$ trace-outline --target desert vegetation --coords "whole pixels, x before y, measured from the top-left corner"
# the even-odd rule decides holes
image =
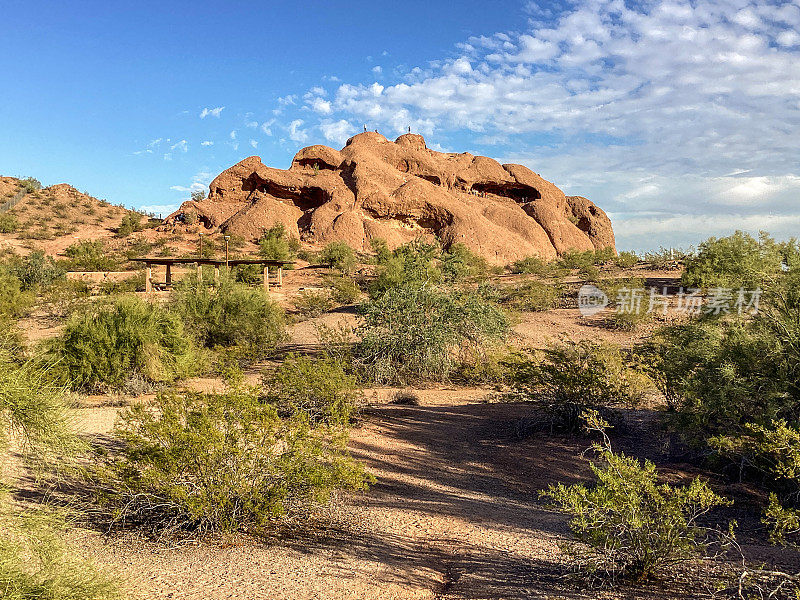
[[[628,291],[646,288],[656,259],[631,253],[575,252],[548,263],[535,256],[498,268],[458,243],[446,249],[423,238],[392,248],[376,239],[368,256],[340,242],[305,250],[278,226],[264,232],[256,251],[263,257],[297,261],[280,286],[265,292],[258,271],[245,265],[214,279],[187,267],[169,289],[143,294],[142,274],[90,284],[67,273],[110,268],[106,241],[75,241],[57,258],[40,251],[6,255],[0,268],[0,389],[8,449],[22,441],[22,468],[32,472],[44,506],[22,513],[11,496],[3,498],[2,584],[19,598],[115,598],[127,584],[68,552],[74,522],[99,536],[140,535],[161,552],[190,539],[201,552],[223,538],[244,546],[266,539],[313,545],[320,532],[337,531],[341,552],[354,545],[364,518],[390,541],[397,531],[391,519],[419,519],[431,497],[445,514],[425,522],[460,539],[462,519],[491,519],[499,511],[538,542],[542,518],[565,526],[552,548],[561,591],[579,595],[649,593],[666,586],[682,597],[789,597],[798,590],[793,558],[773,564],[774,547],[793,557],[800,540],[800,389],[800,250],[796,242],[740,234],[706,241],[680,258],[665,309],[650,310],[658,298],[643,294],[638,312],[631,309]],[[91,412],[112,409],[116,425],[97,438],[77,438],[70,414]],[[594,316],[580,314],[578,294],[586,283],[605,295],[609,305]],[[139,220],[130,217],[115,234],[135,245]],[[512,504],[496,488],[536,516],[519,522]],[[40,322],[53,328],[39,339],[27,339]],[[701,299],[696,312],[679,312],[689,297]],[[203,240],[204,252],[217,257],[221,245]],[[540,585],[535,564],[531,560],[524,571]],[[438,496],[441,482],[461,492]]]

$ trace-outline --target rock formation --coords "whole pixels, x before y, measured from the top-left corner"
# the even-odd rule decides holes
[[[275,223],[283,223],[289,233],[308,243],[323,244],[339,239],[358,250],[369,250],[372,238],[384,238],[391,248],[418,237],[436,237],[445,248],[460,242],[496,265],[533,255],[550,260],[569,250],[589,250],[615,246],[612,226],[606,214],[586,198],[566,195],[557,187],[522,165],[502,165],[490,158],[464,153],[442,153],[430,150],[421,135],[405,134],[393,142],[375,132],[365,132],[352,137],[341,151],[317,144],[298,151],[289,170],[266,167],[256,155],[245,159],[221,173],[211,183],[208,199],[186,202],[166,220],[169,226],[180,227],[186,213],[194,212],[204,227],[254,240]]]

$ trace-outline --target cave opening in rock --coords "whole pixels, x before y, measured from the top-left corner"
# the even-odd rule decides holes
[[[274,182],[267,181],[258,186],[258,191],[281,200],[287,200],[299,208],[304,211],[312,210],[321,206],[330,200],[329,193],[320,187],[288,186],[279,185]]]
[[[520,184],[491,183],[476,183],[472,185],[472,190],[480,194],[486,194],[509,198],[517,202],[522,203],[542,198],[540,192],[532,187]]]

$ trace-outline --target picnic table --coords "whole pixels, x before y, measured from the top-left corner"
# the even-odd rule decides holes
[[[197,265],[198,273],[198,279],[202,282],[202,266],[214,266],[214,281],[218,284],[220,275],[220,267],[224,265],[227,269],[233,266],[242,265],[261,265],[263,270],[263,283],[265,291],[269,292],[270,287],[269,276],[269,267],[277,268],[277,277],[275,285],[282,286],[282,271],[284,266],[295,264],[291,261],[284,261],[269,259],[254,258],[232,259],[227,260],[223,259],[193,257],[185,258],[155,257],[132,258],[132,261],[144,263],[146,267],[146,292],[151,292],[153,288],[153,266],[165,266],[164,286],[168,288],[172,286],[172,267],[178,265]]]

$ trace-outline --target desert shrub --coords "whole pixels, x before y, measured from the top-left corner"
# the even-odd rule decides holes
[[[689,252],[680,249],[660,247],[658,250],[650,251],[645,253],[642,258],[645,263],[650,267],[654,269],[673,269],[678,268],[680,262],[686,259],[690,256]]]
[[[98,240],[94,241],[87,240],[83,240],[69,246],[65,249],[64,253],[68,258],[65,265],[68,270],[79,271],[109,271],[114,270],[117,266],[117,262],[110,254],[102,241]]]
[[[484,347],[503,340],[509,327],[507,318],[497,306],[477,295],[438,289],[428,284],[417,285],[407,284],[388,288],[381,296],[364,304],[360,315],[361,321],[357,331],[361,338],[355,349],[358,363],[366,378],[377,383],[402,383],[419,379],[447,380],[464,355],[473,355]]]
[[[0,498],[0,588],[3,597],[12,600],[109,600],[119,596],[114,582],[87,562],[75,557],[75,552],[64,543],[67,522],[57,514],[31,510],[22,511],[3,494]],[[14,362],[0,350],[0,444],[6,453],[11,435],[15,436],[28,459],[39,468],[61,469],[67,457],[71,457],[83,447],[71,430],[64,388],[54,383],[47,369],[28,362]],[[8,476],[9,470],[4,470],[3,476]]]
[[[235,282],[232,278],[223,277],[216,289],[198,282],[197,277],[191,276],[183,279],[175,285],[172,296],[172,308],[201,343],[210,349],[216,346],[228,347],[236,346],[247,352],[252,357],[264,356],[272,352],[285,337],[285,322],[283,310],[260,288],[254,288]]]
[[[745,233],[738,231],[731,236],[720,238],[710,238],[699,245],[697,253],[686,259],[682,279],[683,284],[691,287],[708,288],[718,287],[755,289],[774,279],[782,272],[785,261],[783,248],[763,231],[757,239]]]
[[[395,249],[388,260],[380,264],[376,278],[369,286],[370,295],[373,299],[378,297],[390,288],[404,286],[419,287],[426,283],[436,283],[441,281],[443,276],[438,263],[441,251],[438,247],[420,240],[415,240]]]
[[[259,242],[259,254],[264,258],[274,260],[291,260],[295,254],[290,246],[290,241],[287,235],[285,227],[282,223],[278,223],[264,232]]]
[[[339,489],[364,489],[369,479],[361,466],[350,458],[345,448],[346,430],[312,426],[306,414],[300,411],[291,419],[281,419],[276,408],[248,392],[237,390],[223,395],[192,393],[159,395],[152,406],[136,405],[123,414],[117,432],[123,448],[111,456],[95,474],[99,489],[105,490],[100,499],[110,510],[116,524],[140,526],[159,536],[181,531],[206,532],[243,531],[260,534],[287,520],[300,524],[315,506],[328,500],[332,492]]]
[[[590,250],[588,251],[568,251],[562,254],[558,261],[558,262],[563,268],[571,270],[584,268],[594,265],[598,262],[594,251]]]
[[[296,311],[305,318],[315,318],[320,316],[333,308],[334,304],[332,298],[331,291],[326,289],[310,289],[308,290],[303,290],[293,299],[293,305]]]
[[[134,212],[128,212],[123,217],[116,233],[117,237],[126,237],[135,232],[142,231],[144,227],[141,222],[142,218],[141,214]]]
[[[343,242],[334,241],[326,245],[321,252],[319,256],[320,261],[343,274],[348,275],[353,272],[357,264],[357,258],[355,252],[350,246]]]
[[[486,275],[489,268],[486,259],[481,256],[474,253],[465,245],[461,243],[455,243],[442,255],[442,272],[446,280],[456,282]]]
[[[356,378],[345,371],[341,362],[326,355],[319,358],[313,358],[297,355],[289,355],[276,369],[263,373],[262,382],[265,392],[265,401],[275,406],[281,416],[294,416],[301,412],[306,414],[312,423],[347,424],[355,407],[359,392]]]
[[[0,213],[0,233],[7,234],[11,233],[15,233],[19,228],[19,222],[15,215],[9,212]]]
[[[195,373],[198,366],[198,355],[180,316],[132,296],[123,296],[107,302],[97,303],[73,314],[67,322],[61,335],[49,343],[49,355],[53,360],[55,369],[75,387],[84,389],[119,388],[133,375],[137,374],[153,383],[168,382]]]
[[[329,276],[324,278],[324,283],[328,286],[332,300],[336,303],[341,304],[353,304],[361,295],[361,291],[357,283],[351,278],[343,276]]]
[[[501,291],[501,303],[519,311],[525,311],[536,312],[549,310],[558,306],[564,291],[560,286],[543,283],[539,281],[528,281],[513,288],[509,288]]]
[[[24,190],[28,193],[34,193],[42,189],[42,185],[40,181],[32,177],[28,177],[20,180],[19,183],[20,189]]]
[[[106,295],[114,295],[139,291],[144,291],[146,287],[145,280],[146,276],[144,271],[139,271],[124,279],[114,280],[106,280],[100,283],[98,287],[101,294]]]
[[[502,386],[513,383],[518,365],[526,359],[525,355],[519,350],[498,344],[493,344],[480,349],[471,355],[467,354],[457,367],[453,378],[469,385],[481,385],[488,384],[498,386]]]
[[[34,250],[26,256],[18,259],[12,263],[12,271],[21,282],[23,289],[40,291],[47,288],[56,281],[64,278],[64,271],[62,267],[56,263],[52,257],[48,256],[41,250]]]
[[[516,364],[514,376],[514,387],[523,397],[539,404],[550,418],[551,426],[573,432],[578,430],[581,424],[580,415],[589,408],[606,412],[617,407],[638,405],[651,385],[649,379],[619,347],[609,344],[600,344],[587,341],[567,341],[542,349],[530,360]]]
[[[590,428],[602,430],[604,442],[592,445],[602,462],[590,464],[596,482],[590,487],[584,484],[551,486],[544,494],[560,510],[570,516],[569,526],[573,536],[583,545],[571,547],[576,568],[590,576],[614,580],[619,578],[640,580],[662,573],[667,566],[706,555],[711,546],[726,538],[717,531],[701,526],[700,519],[715,507],[729,505],[729,501],[719,496],[704,482],[696,478],[683,487],[659,482],[655,465],[646,459],[643,463],[634,458],[613,452],[610,442],[604,431],[608,426],[596,413],[587,416]]]
[[[583,267],[579,269],[578,276],[587,281],[598,281],[600,278],[600,271],[598,267],[594,265],[589,265]]]
[[[516,261],[509,266],[512,273],[525,274],[532,274],[540,276],[546,276],[550,274],[550,265],[537,256],[532,256]]]
[[[644,302],[647,298],[647,290],[645,290],[645,279],[637,277],[623,277],[619,278],[605,278],[598,281],[597,286],[608,298],[609,302],[609,306],[618,306],[622,304],[631,304],[633,301],[633,291],[637,289],[636,296]]]
[[[613,263],[618,267],[624,269],[630,268],[636,265],[639,261],[639,257],[635,252],[629,251],[620,251],[617,256],[613,258]]]
[[[606,318],[605,323],[608,328],[624,331],[635,331],[653,320],[653,313],[648,310],[647,301],[645,301],[645,305],[639,310],[617,310],[613,312]]]
[[[35,299],[32,292],[23,290],[22,282],[11,272],[3,266],[0,266],[0,319],[14,319],[27,315],[33,305]]]
[[[404,390],[398,390],[392,393],[388,404],[410,406],[418,406],[420,402],[419,396],[413,390],[408,389]]]
[[[85,281],[63,279],[55,282],[48,287],[42,297],[43,307],[52,317],[64,317],[86,305],[90,298],[91,292],[89,285]]]
[[[383,238],[372,238],[370,241],[370,247],[375,256],[374,257],[376,264],[384,264],[391,258],[392,254],[388,247],[388,243]]]
[[[192,226],[198,223],[198,218],[197,213],[193,211],[182,213],[183,223],[189,226]]]
[[[199,202],[205,199],[206,198],[206,194],[205,190],[199,189],[201,190],[194,190],[192,191],[190,196],[192,201]]]

